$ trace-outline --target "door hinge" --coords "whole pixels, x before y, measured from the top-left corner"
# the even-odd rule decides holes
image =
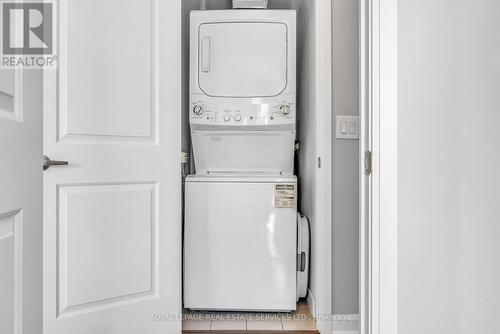
[[[185,152],[181,152],[181,175],[183,178],[187,176],[189,173],[189,153]]]
[[[189,153],[185,152],[181,152],[181,164],[187,164],[189,161]]]
[[[366,176],[368,176],[372,174],[372,152],[368,150],[366,152],[365,150],[364,161],[364,171]]]

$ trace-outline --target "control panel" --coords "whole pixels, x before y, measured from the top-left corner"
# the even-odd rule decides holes
[[[226,101],[219,99],[214,100],[205,98],[201,99],[191,99],[190,110],[190,120],[191,124],[201,125],[224,126],[249,126],[288,125],[295,124],[296,120],[296,108],[294,98],[256,99],[252,101],[245,101],[237,102],[233,99]]]

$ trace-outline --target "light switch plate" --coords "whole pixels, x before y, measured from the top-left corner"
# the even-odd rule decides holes
[[[336,116],[336,139],[359,139],[359,116]]]

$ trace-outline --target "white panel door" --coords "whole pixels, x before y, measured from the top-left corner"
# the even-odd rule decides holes
[[[0,70],[0,334],[40,333],[42,329],[42,240],[42,147],[41,143],[42,135],[42,72],[33,70],[25,72],[9,70]]]
[[[60,62],[58,71],[47,71],[45,78],[44,153],[52,159],[69,161],[69,166],[53,166],[44,172],[44,332],[48,334],[179,333],[180,320],[156,321],[158,316],[178,315],[181,311],[181,233],[180,120],[180,1],[136,0],[74,0],[59,2]]]

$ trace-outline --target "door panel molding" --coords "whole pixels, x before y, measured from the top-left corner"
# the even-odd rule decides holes
[[[74,27],[74,37],[70,28],[77,26],[77,20],[73,20],[70,27],[68,23],[69,17],[76,14],[71,12],[71,5],[76,6],[76,2],[60,1],[59,6],[59,67],[57,91],[58,96],[57,105],[57,140],[74,143],[104,144],[117,143],[158,144],[159,98],[159,51],[158,0],[149,0],[149,14],[145,17],[136,16],[135,27],[139,26],[138,20],[143,19],[144,25],[143,30],[149,30],[146,36],[120,37],[119,28],[107,33],[111,37],[115,37],[120,40],[112,43],[103,37],[96,40],[95,35],[90,34],[86,35]],[[86,38],[98,44],[99,50],[86,50],[79,62],[74,60],[77,65],[72,65],[68,58],[77,56],[80,50],[70,51],[71,42],[76,40],[80,41]],[[100,107],[103,115],[111,108],[116,108],[111,120],[105,120],[108,124],[101,128],[94,128],[102,120],[96,116]],[[95,82],[92,77],[85,75],[90,73],[84,67],[99,67],[103,72],[103,80]],[[107,16],[120,16],[110,11],[117,9],[112,1],[108,8],[104,7],[105,2],[100,2],[99,11],[108,11]],[[120,63],[120,53],[135,53],[136,64],[128,63],[128,59]],[[128,71],[120,71],[120,66],[127,69],[137,67],[136,71],[126,77],[116,77]],[[83,82],[81,87],[72,87],[72,78],[76,75],[78,82]],[[89,23],[84,21],[78,29],[86,31]],[[132,115],[120,125],[120,115]],[[149,68],[147,79],[141,70],[141,66]],[[149,45],[142,49],[134,45],[140,45],[139,41]],[[98,99],[102,104],[92,105],[92,99]],[[106,63],[102,63],[102,57],[109,58]],[[102,54],[113,49],[112,55]],[[137,99],[138,91],[144,99]],[[89,57],[94,53],[98,53],[94,59]],[[141,7],[147,6],[145,2],[140,2]],[[94,93],[86,98],[85,93]],[[113,52],[121,47],[121,52]],[[75,42],[79,48],[83,45]],[[138,78],[142,78],[139,82],[135,82]],[[126,4],[119,7],[127,8]],[[138,2],[130,0],[131,4]],[[111,91],[113,96],[108,98]],[[83,66],[83,70],[76,70]],[[79,108],[75,112],[75,105]],[[144,111],[143,105],[147,105]],[[122,113],[122,107],[126,112]],[[103,89],[99,89],[100,84]]]
[[[119,183],[99,183],[61,184],[57,186],[57,231],[58,253],[57,257],[58,279],[56,291],[58,295],[57,317],[68,317],[140,302],[158,297],[158,259],[159,255],[158,242],[159,215],[158,210],[158,182],[131,183],[121,182]],[[98,260],[102,262],[108,259],[109,268],[104,268],[101,273],[91,272],[92,266]],[[96,258],[84,258],[92,251],[77,248],[92,244],[94,249],[100,249],[103,253],[95,254]],[[106,211],[98,211],[97,207],[107,207]],[[103,288],[102,283],[107,281],[109,285]],[[133,272],[135,277],[126,274]],[[75,272],[70,272],[72,267]]]
[[[22,122],[22,71],[18,70],[1,70],[3,78],[0,78],[1,82],[0,83],[0,118]]]
[[[22,248],[22,226],[23,218],[22,209],[20,209],[0,214],[0,271],[2,271],[2,276],[0,279],[0,294],[3,300],[0,310],[0,316],[2,319],[0,326],[0,332],[5,333],[22,334],[22,312],[23,308],[22,291],[22,283],[23,279],[22,270],[23,265]],[[12,291],[10,305],[3,304],[10,299],[5,295]],[[8,277],[10,273],[12,275],[10,279]],[[12,319],[5,319],[10,317]]]

